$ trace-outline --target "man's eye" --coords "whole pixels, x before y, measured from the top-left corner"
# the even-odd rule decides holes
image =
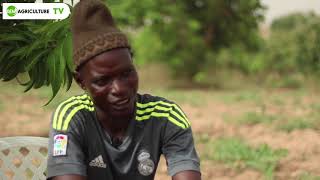
[[[133,69],[130,69],[122,73],[123,78],[124,77],[128,77],[133,71]]]
[[[99,86],[102,86],[107,84],[111,81],[108,79],[102,79],[94,81],[94,85],[95,84]]]

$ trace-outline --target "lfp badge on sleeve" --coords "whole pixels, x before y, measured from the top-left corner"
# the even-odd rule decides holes
[[[54,136],[54,141],[53,152],[53,156],[62,156],[67,154],[67,145],[68,139],[67,135],[62,134],[58,134]]]

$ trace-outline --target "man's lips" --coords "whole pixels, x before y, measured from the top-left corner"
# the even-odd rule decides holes
[[[124,99],[123,99],[112,104],[116,105],[120,105],[120,106],[125,104],[129,102],[130,99],[128,98]]]
[[[130,102],[130,98],[127,98],[123,99],[116,101],[112,103],[111,104],[113,108],[119,110],[127,108],[130,103],[128,102]]]

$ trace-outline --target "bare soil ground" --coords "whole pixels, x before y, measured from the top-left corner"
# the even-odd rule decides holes
[[[299,116],[306,116],[312,112],[308,105],[319,102],[317,94],[306,93],[297,100],[296,95],[287,95],[289,92],[276,90],[278,91],[268,91],[260,93],[261,97],[258,102],[254,102],[250,97],[244,100],[228,101],[220,97],[227,97],[233,94],[220,92],[203,92],[204,97],[212,97],[206,99],[205,105],[200,106],[186,102],[178,102],[182,107],[188,116],[195,134],[208,134],[212,139],[216,139],[220,137],[240,137],[246,140],[249,144],[254,146],[260,144],[265,143],[274,148],[284,148],[288,150],[288,156],[282,159],[275,173],[275,179],[283,180],[294,179],[299,179],[300,174],[306,172],[320,177],[320,131],[313,129],[302,129],[294,130],[290,133],[282,131],[276,130],[273,124],[240,125],[226,121],[226,117],[231,118],[235,118],[240,116],[244,113],[252,111],[261,111],[261,102],[267,113],[282,117],[288,115],[288,118]],[[52,109],[45,109],[41,106],[47,101],[33,94],[9,93],[0,93],[0,137],[24,135],[47,136],[50,118]],[[235,170],[224,164],[202,159],[201,165],[202,171],[202,176],[204,180],[218,179],[221,180],[251,180],[264,179],[263,175],[259,172],[252,169]],[[156,180],[168,180],[171,178],[166,175],[166,168],[164,159],[162,159],[157,171]],[[197,142],[198,150],[200,154],[206,150],[204,145]],[[274,96],[282,102],[272,101]]]

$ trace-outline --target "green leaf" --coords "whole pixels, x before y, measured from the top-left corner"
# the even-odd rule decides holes
[[[39,62],[34,69],[36,69],[36,73],[34,73],[38,75],[35,76],[35,80],[33,88],[34,87],[36,89],[42,87],[45,83],[47,77],[46,76],[46,70],[45,65],[43,61],[39,61]]]
[[[30,80],[26,83],[25,83],[21,85],[26,86],[25,90],[23,91],[25,92],[29,91],[33,86],[34,82],[34,77],[33,70],[31,70],[28,72]]]
[[[46,26],[47,30],[46,28],[45,36],[50,38],[51,39],[56,35],[59,37],[61,37],[61,35],[64,35],[62,34],[58,35],[56,34],[59,33],[59,31],[63,31],[63,30],[68,28],[67,26],[67,22],[69,21],[63,20],[62,21],[52,22],[47,25]],[[65,32],[64,34],[65,35]]]
[[[37,40],[35,40],[31,45],[27,47],[26,54],[26,56],[30,56],[33,52],[34,54],[36,50],[37,52],[41,51],[40,52],[46,51],[44,52],[48,52],[49,49],[45,49],[46,45],[45,47],[46,42],[42,39],[41,40],[39,39]]]
[[[9,56],[9,58],[14,57],[19,57],[20,60],[22,57],[26,57],[26,53],[28,49],[28,46],[24,46],[19,48],[18,49],[13,51]]]
[[[61,64],[59,57],[60,57],[59,53],[61,52],[61,47],[62,46],[58,47],[50,54],[48,58],[49,68],[49,75],[52,91],[52,95],[48,102],[45,105],[45,106],[49,104],[57,94],[57,93],[59,90],[62,83],[63,83],[61,79],[61,73],[59,69],[60,67],[60,62]]]
[[[21,65],[20,67],[17,63],[17,65],[8,66],[6,69],[6,72],[3,77],[3,81],[9,81],[13,79],[19,74],[20,69]]]
[[[13,48],[11,47],[12,48],[2,49],[1,55],[2,57],[0,60],[0,79],[7,73],[6,69],[9,64],[10,64],[10,60],[7,58],[6,58]]]
[[[67,36],[64,42],[64,54],[67,65],[67,68],[72,72],[74,71],[74,67],[72,53],[73,51],[72,46],[73,48],[72,43],[71,33],[69,32],[67,35]]]
[[[2,64],[1,63],[5,60],[7,59],[5,58],[6,56],[11,50],[10,48],[3,48],[1,49],[0,50],[0,66],[2,66]]]
[[[21,34],[12,33],[10,34],[6,33],[8,34],[1,34],[0,37],[0,42],[6,42],[15,41],[19,41],[28,42],[28,38],[27,40],[26,37]]]
[[[65,78],[66,86],[66,91],[67,91],[71,88],[73,77],[73,75],[71,71],[68,71],[70,70],[66,68],[65,71],[66,71],[65,74],[66,80]]]
[[[67,36],[64,41],[63,46],[62,52],[64,57],[65,64],[66,66],[64,76],[64,85],[66,85],[66,90],[67,92],[70,88],[72,84],[73,74],[72,75],[73,70],[73,66],[72,51],[72,43],[70,31],[67,35]]]
[[[65,84],[64,78],[65,76],[66,62],[63,52],[63,48],[64,42],[62,42],[58,48],[59,56],[59,67],[58,69],[59,73],[58,71],[59,77],[59,81],[64,83],[62,84]]]
[[[43,60],[41,59],[45,57],[43,56],[49,52],[49,50],[38,50],[37,53],[33,54],[31,57],[27,58],[31,60],[28,62],[30,63],[26,64],[25,69],[25,71],[28,71],[36,65],[34,64],[37,64],[39,60]]]
[[[48,28],[49,25],[53,23],[53,21],[49,21],[44,24],[38,27],[39,28],[33,27],[35,28],[34,33],[37,34],[42,34],[42,35],[46,34],[48,30],[50,27]]]

